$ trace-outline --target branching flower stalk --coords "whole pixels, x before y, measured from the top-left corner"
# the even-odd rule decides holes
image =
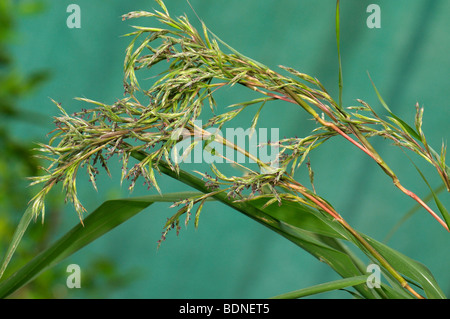
[[[324,211],[334,218],[338,222],[356,238],[360,243],[364,247],[379,261],[381,265],[387,269],[402,286],[404,288],[417,298],[422,299],[424,298],[414,290],[408,283],[370,244],[339,215],[332,206],[315,194],[312,194],[308,189],[298,182],[290,178],[289,179],[281,177],[280,180],[280,186],[290,191],[294,190],[302,195],[306,199],[315,204],[320,209]],[[221,137],[215,139],[220,143],[232,147],[242,153],[249,158],[257,162],[260,167],[266,167],[267,165],[249,153],[237,147],[237,146]],[[299,201],[299,198],[295,199]],[[217,192],[212,195],[215,195]]]
[[[394,185],[404,193],[412,198],[424,208],[448,231],[449,229],[447,224],[423,201],[414,193],[406,188],[401,184],[399,179],[393,171],[389,167],[364,136],[356,125],[349,119],[348,120],[349,127],[352,133],[356,135],[360,142],[360,143],[354,140],[337,126],[333,123],[323,119],[300,98],[293,93],[289,88],[285,88],[287,95],[291,96],[295,101],[314,117],[314,119],[322,125],[335,131],[360,149],[374,160],[382,169],[386,174],[392,178]],[[438,171],[441,176],[443,169],[442,171],[438,165],[439,170]],[[325,110],[325,106],[321,103],[321,109]],[[444,176],[448,184],[448,177]],[[329,110],[325,114],[330,114]]]
[[[46,175],[33,178],[32,184],[43,184],[43,188],[33,199],[32,207],[35,217],[45,214],[44,198],[56,184],[61,182],[66,193],[66,200],[72,202],[82,221],[84,209],[77,196],[76,179],[80,168],[85,168],[94,187],[99,164],[109,173],[107,161],[116,155],[122,163],[122,181],[129,180],[131,192],[140,176],[144,179],[144,185],[155,188],[160,192],[155,176],[155,171],[166,174],[202,191],[204,195],[188,199],[175,204],[184,206],[165,223],[162,241],[170,229],[179,228],[179,219],[185,213],[185,224],[189,222],[194,205],[199,204],[195,217],[196,227],[205,199],[213,197],[241,211],[237,203],[258,198],[268,198],[266,206],[285,200],[303,203],[328,214],[341,224],[404,288],[417,298],[422,298],[389,263],[321,197],[295,180],[293,175],[304,162],[310,152],[335,136],[341,136],[372,158],[393,181],[395,186],[418,202],[448,231],[448,225],[416,195],[401,185],[397,177],[367,140],[374,135],[392,140],[397,145],[415,152],[433,165],[449,191],[448,167],[445,162],[445,149],[444,144],[440,155],[430,148],[421,129],[423,109],[417,108],[415,131],[389,111],[391,116],[387,121],[378,116],[368,104],[359,99],[361,106],[348,108],[365,113],[350,113],[334,101],[317,79],[287,67],[281,67],[296,78],[285,76],[241,54],[224,43],[202,23],[203,36],[192,26],[186,17],[171,18],[163,2],[156,0],[164,12],[134,12],[124,15],[123,19],[146,17],[156,18],[169,28],[133,26],[136,30],[128,35],[134,37],[127,49],[124,66],[124,87],[126,96],[112,105],[86,99],[80,99],[96,106],[69,116],[59,103],[55,103],[63,114],[55,119],[56,127],[48,145],[40,145],[41,156],[51,162]],[[260,111],[266,103],[274,100],[280,100],[298,105],[311,115],[319,125],[310,135],[302,138],[286,138],[276,142],[279,148],[278,164],[276,168],[222,137],[212,135],[206,130],[216,125],[220,128],[235,118],[246,108],[260,105],[250,128],[256,127]],[[203,184],[192,178],[183,178],[178,162],[172,160],[171,154],[180,140],[180,131],[187,131],[192,137],[197,130],[201,132],[200,139],[194,140],[188,149],[192,150],[196,145],[213,140],[242,154],[257,163],[260,173],[246,167],[246,173],[241,176],[225,174],[212,164],[212,176],[202,172]],[[249,88],[262,96],[229,106],[229,111],[215,115],[201,128],[196,123],[206,103],[214,113],[217,107],[213,94],[224,86],[232,87],[237,84]],[[135,71],[144,73],[159,63],[166,64],[165,70],[147,90],[141,88]],[[224,53],[219,46],[220,42],[232,52]],[[131,156],[139,162],[129,168]],[[312,172],[308,162],[308,169],[312,183]],[[226,158],[214,150],[214,155]],[[138,44],[142,36],[146,37]]]
[[[292,184],[286,185],[291,188],[294,189],[310,200],[317,204],[320,208],[329,214],[334,218],[347,230],[358,240],[360,244],[364,246],[380,263],[384,267],[386,268],[388,272],[392,274],[396,280],[398,280],[402,287],[406,289],[413,295],[417,298],[422,299],[424,298],[414,290],[408,283],[373,247],[356,231],[327,203],[323,200],[319,200],[316,196],[309,194],[305,187],[297,182],[293,182]]]

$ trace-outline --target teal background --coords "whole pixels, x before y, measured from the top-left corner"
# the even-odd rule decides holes
[[[176,212],[167,204],[156,204],[62,263],[61,268],[73,263],[79,264],[83,272],[93,257],[102,256],[112,260],[120,273],[136,275],[125,288],[93,294],[88,288],[63,291],[66,298],[263,298],[339,278],[326,265],[319,262],[289,242],[242,215],[218,203],[208,203],[203,210],[198,231],[191,225],[182,229],[179,238],[171,233],[158,251],[156,245],[167,217]],[[344,0],[341,5],[341,48],[344,78],[344,105],[357,105],[356,98],[363,99],[384,115],[367,75],[368,71],[394,113],[413,124],[416,101],[425,107],[424,130],[430,144],[437,150],[449,136],[450,37],[449,30],[450,2],[445,0],[414,0],[378,1]],[[19,18],[18,35],[13,49],[18,68],[26,73],[42,69],[50,70],[51,78],[36,93],[21,102],[22,108],[47,115],[44,125],[15,124],[15,134],[19,138],[46,142],[45,134],[53,129],[52,118],[59,113],[49,98],[61,102],[69,113],[86,106],[72,98],[81,96],[111,104],[123,95],[122,78],[124,51],[130,39],[120,36],[131,31],[130,25],[152,26],[158,24],[156,20],[144,19],[122,21],[120,16],[130,11],[158,8],[154,1],[59,0],[45,2],[45,10],[33,17]],[[296,1],[240,0],[215,1],[191,0],[192,6],[213,32],[240,52],[275,69],[279,64],[289,66],[318,78],[337,100],[337,58],[334,22],[335,0]],[[381,241],[392,227],[415,202],[403,195],[369,158],[344,141],[337,138],[311,154],[317,193],[324,195],[353,227]],[[449,236],[435,220],[424,211],[419,211],[388,241],[392,247],[428,266],[437,279],[446,294],[450,295]],[[262,111],[259,127],[280,127],[280,135],[306,135],[315,125],[302,110],[286,103],[272,103]],[[407,187],[423,197],[427,194],[427,188],[401,151],[392,148],[387,141],[375,140],[374,145]],[[130,196],[126,186],[119,186],[119,173],[117,169],[111,181],[104,173],[100,178],[100,192],[96,193],[88,183],[80,180],[80,197],[88,210],[92,210],[107,198],[146,195],[146,189],[136,189]],[[187,14],[194,25],[199,26],[195,15],[184,0],[167,0],[166,4],[172,16]],[[367,6],[373,2],[381,6],[381,29],[370,29],[366,26]],[[70,29],[66,27],[67,5],[77,3],[81,9],[81,29]],[[158,179],[164,193],[189,190],[185,185],[161,175]],[[68,206],[61,217],[67,229],[78,221],[72,206]],[[439,186],[439,178],[430,165],[419,165],[429,175],[432,186]],[[223,92],[218,99],[219,109],[235,102],[237,98]],[[346,298],[350,296],[344,292],[333,292],[317,298]],[[250,112],[235,125],[248,128],[252,116]],[[441,200],[449,207],[449,193],[441,195]],[[64,267],[60,282],[65,285]]]

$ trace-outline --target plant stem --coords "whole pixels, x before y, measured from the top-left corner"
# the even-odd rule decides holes
[[[280,221],[270,215],[265,213],[256,207],[245,202],[237,202],[230,200],[225,192],[216,192],[211,197],[254,220],[296,244],[299,245],[295,238],[285,232],[280,230]],[[172,170],[169,164],[163,160],[160,160],[157,165],[160,172],[196,189],[197,190],[206,194],[211,193],[211,190],[206,187],[204,181],[197,177],[180,169],[178,173]],[[131,156],[140,161],[148,156],[144,151],[132,151]],[[373,295],[369,294],[366,289],[362,289],[355,287],[360,293],[368,298],[373,298]],[[341,273],[342,270],[332,267],[339,274],[344,277]],[[321,257],[311,251],[309,252],[317,258]]]
[[[384,268],[400,283],[402,287],[406,289],[410,292],[417,298],[424,299],[424,297],[419,294],[412,289],[407,282],[387,261],[377,250],[373,247],[355,230],[334,210],[331,206],[308,193],[304,187],[300,183],[293,181],[295,182],[285,185],[297,191],[318,205],[322,209],[334,218],[347,230],[352,234],[354,238],[370,252],[373,257],[377,259]]]
[[[394,185],[404,193],[412,198],[417,202],[425,209],[448,231],[450,231],[446,223],[425,203],[414,193],[401,185],[397,176],[382,159],[381,157],[362,134],[360,134],[359,130],[353,126],[352,127],[357,136],[363,144],[363,146],[354,140],[334,124],[323,119],[300,97],[287,87],[282,88],[286,93],[289,96],[299,105],[314,117],[321,125],[332,129],[356,146],[373,159],[383,170],[386,174],[392,178]]]
[[[399,281],[402,286],[413,294],[415,297],[424,299],[410,287],[406,281],[377,251],[332,208],[326,203],[318,199],[317,197],[307,193],[302,185],[294,181],[295,182],[286,184],[286,186],[297,191],[309,199],[334,218],[346,229],[353,235],[358,242],[366,248],[395,279]],[[169,164],[162,160],[157,163],[159,171],[184,183],[204,193],[210,193],[210,190],[205,186],[203,181],[181,170],[178,174],[171,169]],[[216,192],[212,197],[256,220],[260,222],[259,218],[248,213],[248,206],[243,207],[244,203],[236,203],[228,199],[226,195],[222,192]],[[130,155],[140,161],[148,156],[142,151],[133,151]],[[277,228],[267,223],[267,217],[265,216],[261,219],[264,219],[266,225],[273,230],[277,231]]]

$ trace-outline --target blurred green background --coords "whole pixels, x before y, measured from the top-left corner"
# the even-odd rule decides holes
[[[330,269],[289,242],[229,208],[216,203],[207,203],[203,209],[198,230],[192,225],[182,229],[178,238],[171,233],[158,251],[156,247],[166,219],[176,212],[167,204],[156,204],[46,273],[34,283],[19,293],[18,297],[71,298],[263,298],[339,278]],[[134,10],[151,10],[158,5],[152,0],[7,1],[1,1],[1,50],[0,207],[1,254],[5,251],[13,230],[33,193],[24,178],[35,174],[37,163],[31,159],[29,149],[33,142],[47,142],[46,134],[53,129],[52,117],[59,113],[49,98],[59,101],[70,114],[87,106],[72,99],[79,96],[111,104],[123,96],[122,78],[124,51],[130,39],[121,36],[131,31],[130,25],[154,26],[159,22],[149,19],[121,21],[121,15]],[[384,115],[368,77],[369,73],[392,111],[413,124],[416,101],[425,106],[424,131],[430,144],[437,150],[449,138],[450,26],[448,21],[450,2],[446,0],[405,0],[387,1],[343,0],[341,4],[341,48],[344,77],[344,105],[357,105],[356,98],[363,99]],[[336,0],[235,0],[219,1],[191,0],[192,6],[212,31],[238,51],[275,69],[281,63],[318,78],[337,100],[338,72],[334,21]],[[382,241],[390,230],[415,203],[394,188],[390,179],[366,156],[338,137],[310,155],[315,175],[315,187],[353,227]],[[420,211],[405,223],[387,243],[394,248],[428,266],[446,294],[450,296],[449,237],[439,224],[424,211]],[[62,197],[55,191],[49,203],[51,208],[44,224],[37,222],[27,234],[15,261],[16,267],[79,221],[71,205],[64,206]],[[261,114],[259,127],[279,127],[281,136],[307,135],[315,125],[300,108],[278,102],[266,105]],[[89,212],[107,199],[148,194],[146,188],[137,188],[130,196],[126,185],[120,187],[118,169],[111,179],[104,174],[99,177],[97,194],[85,178],[80,178],[79,188],[80,198]],[[404,164],[407,160],[402,153],[383,140],[376,140],[374,144],[405,185],[421,196],[427,196],[427,189],[414,168]],[[186,0],[167,0],[166,4],[172,16],[187,14],[194,26],[200,25]],[[65,266],[79,263],[82,273],[81,289],[67,289]],[[366,7],[373,2],[381,7],[381,29],[368,29]],[[81,29],[69,29],[66,24],[68,4],[79,4],[81,11]],[[186,191],[189,187],[161,175],[158,179],[163,192]],[[439,179],[432,167],[411,156],[429,177],[433,187],[439,186]],[[224,90],[217,99],[219,110],[241,98]],[[236,127],[249,127],[253,114],[248,112],[236,123]],[[350,296],[344,292],[334,292],[315,298],[345,298]],[[450,202],[448,194],[443,193],[440,200],[449,207]]]

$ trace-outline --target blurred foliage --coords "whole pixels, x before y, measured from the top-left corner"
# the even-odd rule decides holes
[[[31,197],[31,190],[26,189],[27,183],[25,177],[37,173],[38,160],[32,156],[32,143],[25,141],[19,141],[12,135],[13,125],[19,121],[29,121],[30,117],[19,107],[20,99],[31,93],[41,83],[48,77],[48,73],[44,71],[39,71],[26,76],[20,74],[15,65],[13,57],[10,51],[10,46],[14,41],[16,35],[14,31],[15,23],[15,16],[20,14],[21,2],[6,1],[0,1],[0,150],[0,200],[3,218],[0,219],[0,230],[2,235],[0,243],[3,251],[8,243],[23,209],[24,205]]]
[[[45,10],[45,1],[26,1],[0,0],[0,208],[0,254],[6,251],[19,220],[33,194],[26,177],[38,175],[39,160],[33,156],[35,146],[32,142],[17,138],[13,133],[15,124],[22,122],[32,125],[39,125],[40,114],[24,110],[21,106],[21,99],[30,95],[43,83],[49,78],[49,72],[45,70],[34,71],[29,74],[23,74],[16,65],[11,50],[11,45],[16,44],[17,34],[15,30],[17,19],[31,17]],[[45,224],[35,223],[29,228],[27,238],[23,240],[13,261],[16,266],[11,271],[30,260],[52,242],[60,226],[57,212],[61,209],[60,201],[53,200],[57,195],[52,194],[49,199],[49,218]],[[122,287],[130,283],[133,278],[130,273],[118,275],[114,264],[105,257],[99,256],[83,269],[83,293],[93,296],[99,294],[104,296],[115,289]],[[65,286],[67,275],[66,270],[57,267],[47,271],[13,295],[12,298],[64,298],[68,296],[70,290]]]

